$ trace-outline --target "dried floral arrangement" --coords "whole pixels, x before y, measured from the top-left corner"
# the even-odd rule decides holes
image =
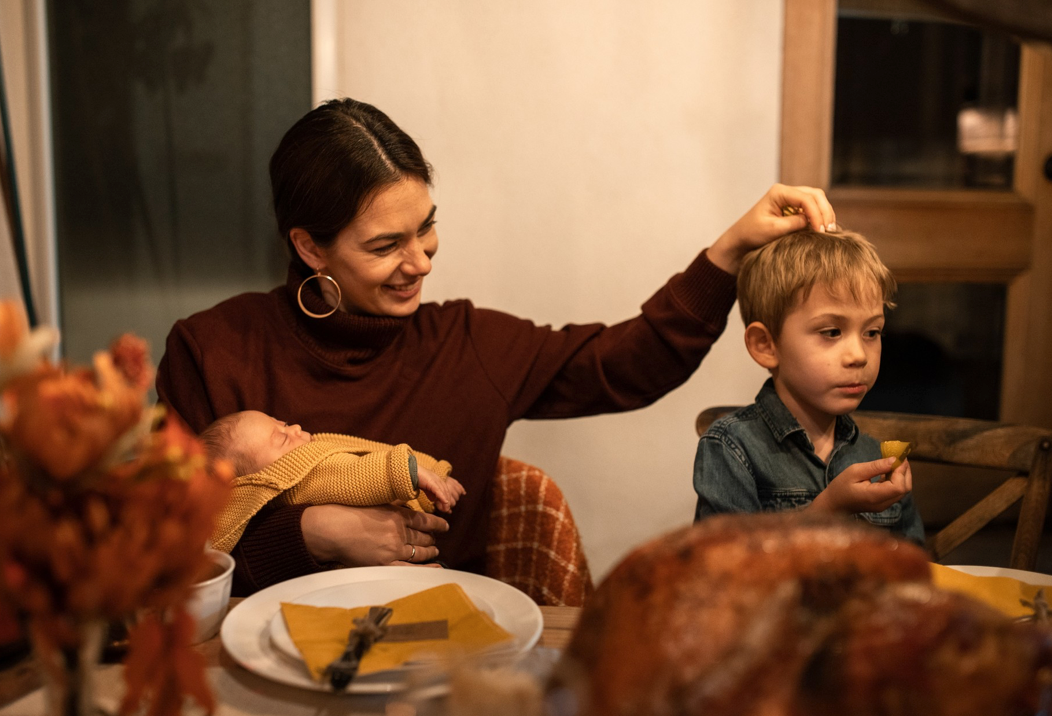
[[[203,657],[190,647],[195,624],[184,608],[191,586],[209,566],[204,550],[216,513],[225,502],[231,476],[228,465],[210,463],[193,435],[173,419],[158,428],[159,410],[144,404],[153,375],[144,341],[128,334],[116,340],[108,351],[97,352],[90,368],[58,365],[45,358],[58,336],[52,328],[29,331],[20,305],[0,301],[0,619],[7,633],[16,625],[27,635],[52,678],[69,689],[70,669],[84,646],[86,625],[131,620],[122,715],[146,708],[150,716],[177,714],[189,696],[211,713],[215,703],[205,677]],[[64,713],[77,712],[77,705],[67,702]]]

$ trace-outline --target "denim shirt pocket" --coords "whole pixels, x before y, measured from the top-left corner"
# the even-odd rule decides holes
[[[796,510],[808,506],[814,500],[818,493],[817,491],[801,488],[780,488],[759,489],[758,496],[762,510],[766,512],[778,512]]]
[[[896,502],[882,512],[876,513],[860,513],[859,516],[863,519],[874,525],[887,528],[897,527],[902,518],[902,506],[900,502]]]

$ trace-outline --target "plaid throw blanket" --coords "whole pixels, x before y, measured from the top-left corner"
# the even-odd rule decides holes
[[[487,545],[487,575],[516,587],[544,606],[580,606],[593,590],[592,580],[577,529],[564,496],[551,478],[539,468],[501,456],[495,481]]]

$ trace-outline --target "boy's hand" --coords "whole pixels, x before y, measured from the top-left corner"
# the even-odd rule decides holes
[[[912,475],[908,461],[904,462],[890,474],[890,479],[878,482],[870,482],[873,478],[888,473],[897,458],[890,457],[874,461],[854,464],[835,477],[826,489],[820,493],[812,503],[809,509],[855,514],[866,512],[874,513],[883,511],[901,499],[912,490]]]
[[[466,492],[460,482],[450,477],[444,478],[425,468],[418,466],[417,473],[419,487],[436,506],[440,511],[449,513],[458,500]]]

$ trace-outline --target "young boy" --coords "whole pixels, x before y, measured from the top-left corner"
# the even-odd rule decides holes
[[[244,411],[220,418],[202,432],[200,439],[211,458],[230,460],[236,474],[231,499],[218,517],[212,537],[213,548],[229,552],[237,542],[249,520],[269,501],[277,500],[284,504],[342,504],[354,506],[368,506],[399,502],[419,511],[434,512],[435,506],[448,513],[465,491],[461,484],[450,476],[451,464],[410,449],[408,445],[393,446],[350,436],[327,433],[312,434],[257,411]]]
[[[771,375],[756,397],[756,402],[716,421],[700,439],[694,469],[694,486],[698,496],[695,521],[716,513],[807,509],[852,514],[923,544],[923,527],[910,493],[913,484],[909,464],[904,461],[886,480],[879,478],[890,471],[895,458],[881,459],[878,441],[861,433],[848,414],[856,409],[878,376],[885,308],[893,308],[895,281],[868,241],[851,231],[828,234],[805,230],[785,236],[746,256],[738,278],[738,294],[748,352]]]

